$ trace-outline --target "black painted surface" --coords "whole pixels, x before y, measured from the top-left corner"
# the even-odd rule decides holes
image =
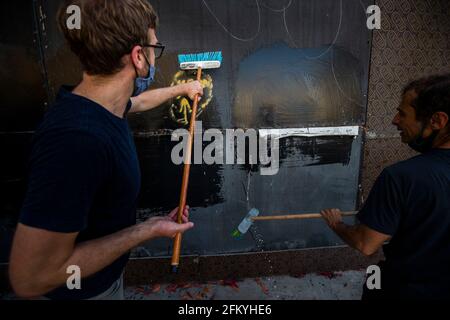
[[[46,100],[45,81],[40,63],[39,50],[37,43],[37,30],[32,1],[5,1],[0,3],[0,120],[0,132],[9,132],[33,130],[43,115]]]
[[[280,144],[280,165],[283,167],[294,167],[299,165],[300,162],[303,166],[313,166],[329,164],[336,164],[349,165],[352,153],[352,146],[354,137],[350,136],[338,136],[334,137],[318,137],[314,138],[292,137],[281,139]]]
[[[193,193],[189,191],[188,202],[195,201],[190,216],[196,227],[183,237],[183,254],[210,254],[240,252],[256,252],[262,250],[280,250],[338,245],[342,242],[332,233],[321,219],[288,221],[275,221],[259,222],[241,239],[234,239],[231,234],[252,207],[258,208],[262,215],[291,214],[296,213],[317,212],[324,208],[338,207],[344,210],[353,210],[356,205],[359,172],[353,169],[359,165],[361,139],[349,137],[317,138],[293,137],[282,139],[280,145],[284,145],[279,172],[272,176],[261,176],[258,165],[229,165],[217,166],[218,172],[201,177],[205,165],[194,165],[191,177]],[[169,207],[156,208],[143,206],[139,211],[139,219],[162,212],[166,212],[177,205],[181,178],[181,169],[178,175],[166,170],[167,164],[158,164],[164,153],[169,152],[168,139],[160,139],[157,147],[145,147],[153,153],[141,165],[144,180],[166,181],[160,188],[171,190],[164,185],[173,184],[172,193],[156,191],[156,186],[148,189],[143,186],[142,195],[147,203],[163,203]],[[172,242],[167,239],[157,239],[136,250],[134,256],[159,256],[170,255]],[[216,200],[204,205],[206,194],[213,194]],[[151,140],[139,139],[138,146],[144,143],[151,146]],[[202,193],[206,186],[211,191]],[[155,176],[145,174],[153,171]],[[200,189],[197,181],[201,181],[202,187]],[[153,197],[163,197],[163,201]],[[154,169],[163,168],[160,172]],[[159,150],[160,156],[155,154]],[[347,218],[349,222],[353,219]]]
[[[178,206],[183,166],[173,164],[171,160],[171,154],[172,148],[179,142],[171,140],[171,135],[153,135],[145,137],[136,137],[135,141],[139,156],[141,172],[143,178],[139,200],[139,208],[147,208],[146,213],[157,213],[166,212]],[[188,194],[188,204],[192,207],[207,207],[224,201],[221,189],[223,176],[222,175],[223,167],[219,165],[191,164],[190,179]]]
[[[35,14],[33,1],[0,2],[0,143],[0,262],[7,261],[9,254],[11,241],[26,188],[26,169],[33,131],[41,120],[46,107],[47,97],[45,87],[45,77],[39,53],[37,21],[38,19]]]

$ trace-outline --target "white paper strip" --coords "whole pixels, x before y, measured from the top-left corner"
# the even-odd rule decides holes
[[[294,128],[272,129],[259,129],[259,133],[260,137],[265,137],[269,135],[274,137],[285,138],[283,137],[296,136],[312,137],[323,136],[358,136],[359,132],[359,126],[340,126],[338,127],[322,127],[300,128]]]

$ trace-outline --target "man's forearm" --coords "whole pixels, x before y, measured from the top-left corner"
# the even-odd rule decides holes
[[[89,276],[101,270],[113,262],[128,251],[143,242],[152,238],[148,228],[143,228],[139,225],[135,225],[110,235],[90,241],[83,242],[75,246],[72,253],[61,267],[55,272],[50,272],[50,270],[41,270],[42,274],[46,274],[48,278],[42,280],[40,287],[36,293],[40,295],[50,291],[64,284],[68,278],[67,267],[74,264],[80,268],[82,278]]]
[[[363,243],[358,226],[358,225],[349,226],[342,222],[337,224],[332,227],[333,231],[347,244],[351,247],[357,250],[362,251],[363,247]]]
[[[143,93],[136,97],[131,97],[132,103],[132,107],[130,111],[131,113],[136,112],[144,112],[152,109],[158,106],[175,97],[185,94],[185,88],[183,84],[180,85],[163,88],[156,89],[147,91]]]
[[[369,256],[377,252],[384,242],[390,240],[391,235],[383,233],[373,229],[362,223],[358,223],[351,226],[345,224],[342,220],[342,215],[340,210],[335,208],[330,209],[325,209],[321,211],[321,214],[331,229],[343,240],[351,247],[359,251],[365,255]]]

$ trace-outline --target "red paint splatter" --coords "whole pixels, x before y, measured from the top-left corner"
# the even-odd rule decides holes
[[[165,290],[170,293],[172,293],[176,292],[176,291],[178,287],[178,285],[176,284],[171,284],[167,286]]]
[[[219,283],[223,286],[229,286],[233,289],[237,291],[239,290],[239,287],[237,281],[233,279],[224,279],[226,280],[221,280]]]
[[[255,278],[255,281],[261,289],[264,294],[268,295],[269,291],[269,289],[267,287],[260,278]]]

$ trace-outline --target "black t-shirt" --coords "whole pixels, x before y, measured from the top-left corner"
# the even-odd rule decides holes
[[[450,149],[433,149],[428,152],[405,161],[400,162],[385,169],[378,178],[373,187],[368,198],[358,216],[360,222],[377,231],[392,236],[391,240],[383,247],[386,260],[383,264],[381,273],[382,289],[406,298],[433,298],[450,297]]]
[[[27,194],[21,211],[20,222],[26,225],[56,232],[69,233],[78,232],[77,243],[106,236],[135,224],[136,218],[136,202],[140,186],[140,170],[133,138],[126,119],[116,116],[100,105],[88,99],[71,93],[70,88],[62,86],[55,103],[46,114],[34,136],[29,169],[29,177]],[[111,286],[120,276],[127,262],[129,254],[125,254],[107,267],[93,275],[81,280],[81,289],[68,290],[65,285],[45,295],[52,299],[84,299],[100,294]],[[130,101],[127,106],[127,112],[131,106]]]

